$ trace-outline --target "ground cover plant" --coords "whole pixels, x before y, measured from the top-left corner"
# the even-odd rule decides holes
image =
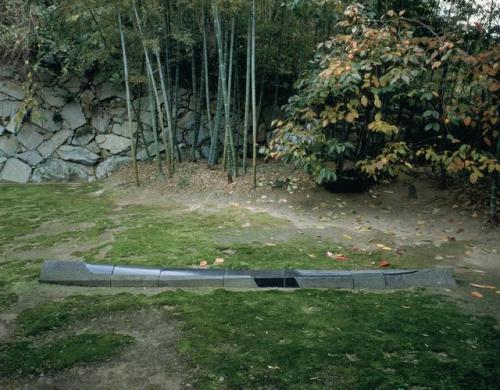
[[[286,388],[323,387],[344,388],[407,388],[418,386],[437,388],[460,388],[472,386],[479,388],[494,388],[499,373],[500,333],[494,329],[494,320],[462,314],[454,304],[441,297],[407,292],[383,294],[304,290],[293,292],[231,292],[219,290],[210,293],[170,292],[149,296],[126,294],[110,296],[73,296],[23,312],[17,321],[21,333],[26,336],[40,335],[44,332],[58,332],[97,316],[103,318],[113,311],[128,311],[147,306],[173,307],[182,321],[183,337],[178,344],[179,352],[202,369],[196,383],[198,388],[236,388],[259,387]],[[0,367],[4,374],[15,375],[61,369],[77,363],[102,359],[111,356],[115,350],[130,342],[130,338],[117,335],[84,335],[56,341],[48,345],[34,346],[28,342],[18,342],[1,345],[0,352],[4,362]],[[14,364],[19,358],[23,365]]]
[[[396,253],[396,248],[377,248],[364,250],[327,238],[324,232],[299,230],[288,220],[259,211],[249,211],[236,202],[210,209],[194,210],[172,200],[161,206],[123,205],[118,200],[122,192],[99,185],[67,186],[63,185],[31,187],[10,185],[2,187],[2,229],[33,219],[33,211],[48,207],[53,212],[29,225],[13,240],[3,245],[0,267],[2,313],[17,313],[8,323],[9,336],[0,338],[0,371],[5,385],[14,386],[25,378],[64,377],[74,367],[93,367],[111,364],[134,349],[140,336],[140,326],[130,334],[111,322],[104,328],[89,328],[89,324],[106,324],[113,315],[124,321],[140,311],[153,309],[162,313],[160,323],[175,323],[181,333],[175,341],[175,353],[186,365],[186,372],[194,371],[186,381],[197,388],[375,388],[406,388],[419,387],[442,388],[495,388],[498,375],[500,336],[495,319],[468,314],[450,298],[420,291],[379,293],[308,290],[286,292],[268,291],[229,292],[224,290],[149,292],[142,290],[84,289],[38,285],[36,281],[45,251],[66,246],[70,237],[74,254],[93,262],[185,267],[199,267],[203,258],[213,267],[264,269],[295,268],[321,268],[325,269],[380,268],[383,259],[393,266],[422,266],[421,254]],[[61,213],[76,226],[70,235],[45,228],[60,220]],[[462,244],[451,241],[447,253],[456,254],[463,250]],[[433,245],[422,252],[432,256],[436,249]],[[114,239],[103,243],[101,238],[111,233]],[[216,257],[225,259],[222,265],[213,265]],[[60,196],[60,204],[50,204],[49,200]]]

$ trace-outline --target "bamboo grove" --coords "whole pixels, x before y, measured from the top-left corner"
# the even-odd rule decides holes
[[[306,68],[316,43],[331,34],[342,6],[339,2],[331,1],[226,0],[120,0],[104,3],[97,0],[33,2],[17,1],[18,8],[9,9],[32,28],[26,32],[24,43],[19,34],[15,36],[16,46],[8,45],[9,35],[4,33],[5,46],[1,48],[5,59],[29,65],[30,70],[44,69],[63,74],[67,73],[89,78],[110,79],[125,89],[132,153],[134,157],[143,139],[142,128],[133,126],[141,107],[134,106],[134,98],[149,94],[155,146],[155,152],[150,157],[156,159],[159,177],[173,177],[176,163],[183,158],[196,159],[201,126],[207,128],[210,135],[207,159],[209,167],[222,166],[228,173],[228,180],[250,169],[255,186],[258,148],[258,131],[263,121],[263,107],[273,106],[275,113],[286,100],[296,77]],[[181,153],[176,134],[179,116],[180,89],[189,90],[195,116],[192,132],[193,147],[188,155]],[[137,163],[134,159],[135,179],[138,185]]]
[[[318,183],[333,181],[351,169],[378,180],[398,177],[410,185],[417,167],[431,168],[444,186],[451,177],[466,177],[470,184],[486,183],[490,185],[491,215],[495,217],[500,151],[498,100],[499,88],[499,7],[495,1],[480,0],[367,0],[356,3],[337,0],[118,0],[106,2],[95,0],[14,0],[0,6],[0,54],[5,61],[17,63],[35,73],[41,68],[55,73],[110,80],[125,89],[132,156],[144,143],[143,129],[133,125],[141,108],[136,106],[134,98],[146,95],[155,148],[148,156],[156,161],[158,176],[167,179],[175,174],[176,164],[184,159],[193,160],[200,158],[202,129],[209,134],[205,157],[210,168],[219,167],[227,172],[228,180],[251,171],[256,186],[257,155],[292,161],[314,177]],[[192,150],[182,151],[177,139],[181,90],[188,90],[195,122],[191,130]],[[138,185],[137,163],[135,178]]]

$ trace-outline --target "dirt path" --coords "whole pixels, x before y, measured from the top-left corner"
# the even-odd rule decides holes
[[[430,181],[416,180],[418,199],[408,199],[407,187],[401,184],[381,185],[364,194],[333,194],[317,188],[299,171],[290,172],[290,167],[273,164],[260,166],[259,186],[256,190],[252,189],[250,176],[239,177],[233,184],[228,184],[224,172],[196,169],[188,163],[180,167],[176,178],[168,182],[162,182],[154,179],[154,167],[147,165],[141,167],[142,189],[136,190],[130,182],[130,171],[124,170],[104,182],[105,190],[114,193],[119,205],[137,204],[151,206],[170,206],[175,203],[192,210],[198,209],[207,211],[237,206],[256,212],[264,212],[291,221],[297,231],[323,237],[346,246],[370,250],[380,243],[405,252],[423,266],[453,266],[459,285],[459,289],[448,293],[468,309],[492,315],[500,321],[500,288],[500,228],[486,224],[484,215],[468,209],[455,198],[456,191],[440,191]],[[482,299],[470,296],[474,290],[484,295]],[[276,182],[286,182],[284,188],[273,188]],[[494,286],[495,289],[485,288],[481,286]]]

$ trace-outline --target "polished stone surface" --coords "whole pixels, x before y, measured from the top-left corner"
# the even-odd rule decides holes
[[[184,269],[162,269],[159,278],[159,287],[224,287],[224,270]]]
[[[128,266],[115,266],[111,279],[111,286],[115,287],[119,286],[124,287],[158,287],[161,269],[159,268]]]
[[[38,281],[45,283],[53,283],[70,285],[93,286],[111,286],[111,276],[113,272],[114,266],[110,265],[92,265],[77,261],[45,261]]]
[[[456,283],[453,277],[453,268],[438,268],[415,270],[374,270],[352,271],[298,270],[232,270],[210,269],[176,269],[134,266],[93,265],[77,261],[46,261],[43,266],[39,282],[89,286],[154,287],[169,287],[258,288],[325,288],[348,289],[395,289],[419,287],[429,287],[452,288],[456,287]]]

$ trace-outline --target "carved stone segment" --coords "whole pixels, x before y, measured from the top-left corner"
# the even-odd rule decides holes
[[[418,287],[433,287],[454,288],[456,287],[456,283],[453,277],[453,268],[449,267],[447,268],[438,268],[417,270],[399,271],[385,271],[386,281],[386,287],[391,289]]]
[[[353,275],[351,271],[321,271],[299,270],[294,271],[286,271],[290,277],[294,276],[300,288],[328,288],[349,289],[353,289],[354,287]]]
[[[111,276],[113,272],[114,266],[110,265],[94,265],[88,264],[78,261],[45,261],[38,281],[45,283],[53,283],[69,285],[92,286],[111,286]]]
[[[159,283],[159,287],[223,287],[224,275],[224,270],[213,270],[191,269],[162,269],[160,274]]]
[[[271,270],[267,271],[263,270],[250,270],[246,271],[232,270],[226,270],[224,277],[224,287],[235,288],[285,288],[285,270],[280,270],[275,271]]]
[[[158,287],[161,269],[159,268],[155,268],[131,266],[115,266],[111,279],[111,286],[115,287],[119,286],[132,287]]]
[[[456,287],[452,268],[439,268],[416,270],[375,270],[353,271],[299,270],[228,270],[206,269],[176,269],[133,266],[92,265],[77,261],[46,261],[43,266],[39,282],[89,286],[163,287],[205,287],[246,288],[327,288],[350,289],[392,289],[422,287],[429,287],[452,288]]]
[[[353,276],[354,286],[355,289],[386,289],[385,276],[382,271],[374,270],[368,270],[364,271],[353,272]]]

